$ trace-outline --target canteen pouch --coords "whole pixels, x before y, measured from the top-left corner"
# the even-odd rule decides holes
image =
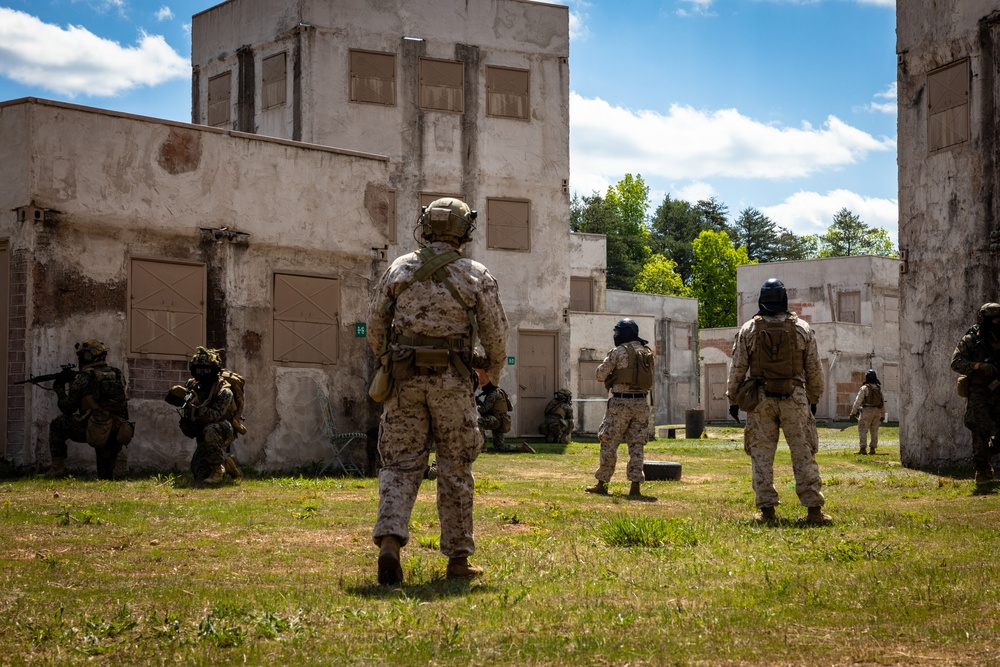
[[[95,448],[103,447],[108,441],[115,421],[107,411],[92,411],[86,427],[86,440],[87,444]]]
[[[755,378],[746,378],[739,386],[737,393],[737,404],[741,410],[748,413],[753,411],[759,405],[759,391],[758,393],[759,380]]]
[[[117,443],[123,446],[127,446],[132,440],[134,436],[134,429],[135,423],[124,419],[118,416],[116,420],[118,423],[118,429],[116,437]]]
[[[380,357],[380,363],[377,368],[368,392],[370,397],[377,402],[384,402],[389,396],[392,390],[394,377],[390,365],[393,363],[390,361],[391,355],[387,352]]]
[[[967,375],[958,375],[956,383],[956,390],[958,395],[963,398],[969,398],[970,377]]]

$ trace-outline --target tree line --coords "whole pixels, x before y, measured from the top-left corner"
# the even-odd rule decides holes
[[[640,175],[626,174],[624,178],[608,188],[603,197],[597,190],[588,196],[572,195],[570,207],[570,230],[576,232],[605,234],[607,241],[607,287],[611,289],[698,298],[699,304],[699,326],[705,328],[737,326],[736,266],[744,264],[859,255],[899,256],[885,229],[867,225],[846,207],[835,213],[827,233],[799,236],[777,224],[754,207],[745,208],[731,223],[727,206],[713,197],[693,204],[667,195],[650,216],[649,189]]]

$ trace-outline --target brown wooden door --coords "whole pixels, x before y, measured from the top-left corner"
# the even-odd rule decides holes
[[[729,402],[726,396],[726,386],[728,381],[727,364],[706,364],[706,382],[708,395],[706,416],[708,420],[723,420],[728,419],[728,408]]]
[[[557,388],[557,366],[558,334],[554,332],[519,332],[518,343],[517,375],[518,391],[517,409],[518,413],[517,435],[537,435],[539,426],[543,420],[545,406],[552,397]]]

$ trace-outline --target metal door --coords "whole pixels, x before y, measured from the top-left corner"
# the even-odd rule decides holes
[[[517,410],[518,414],[517,435],[537,435],[539,426],[543,420],[545,406],[552,398],[557,386],[557,369],[556,364],[558,344],[558,336],[557,332],[521,331],[518,337],[517,381],[518,385]]]

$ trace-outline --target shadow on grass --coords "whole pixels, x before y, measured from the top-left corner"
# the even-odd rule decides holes
[[[498,589],[492,585],[481,580],[448,580],[442,573],[427,581],[390,585],[380,585],[376,583],[362,583],[343,587],[346,593],[372,599],[392,599],[402,597],[426,601],[471,595],[496,593]]]

